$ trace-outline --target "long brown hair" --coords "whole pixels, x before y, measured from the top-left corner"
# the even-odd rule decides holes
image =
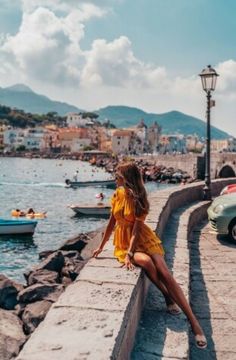
[[[149,202],[148,202],[146,189],[145,189],[141,173],[137,165],[133,162],[128,162],[120,164],[116,167],[116,171],[123,177],[125,187],[129,189],[130,195],[133,197],[135,205],[135,215],[138,216],[138,217],[148,213],[149,209]]]

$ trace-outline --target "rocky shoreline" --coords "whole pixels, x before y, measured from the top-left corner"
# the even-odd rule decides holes
[[[114,156],[111,154],[106,153],[101,154],[98,152],[64,153],[57,154],[51,153],[28,152],[26,153],[10,152],[12,153],[1,154],[1,156],[6,157],[10,157],[37,158],[47,159],[68,160],[76,160],[87,161],[93,166],[104,168],[109,174],[114,174],[115,169],[119,162],[126,160],[130,161],[133,160],[137,163],[140,168],[142,172],[144,181],[151,181],[163,183],[170,183],[174,184],[183,183],[190,183],[197,180],[192,178],[188,173],[180,169],[171,167],[166,167],[165,164],[156,166],[155,160],[145,160],[141,158],[137,159],[136,157],[128,156]]]
[[[16,357],[26,341],[40,323],[45,317],[52,304],[56,301],[65,288],[75,280],[83,267],[91,256],[93,251],[100,242],[104,228],[101,228],[93,232],[79,235],[66,241],[58,250],[41,252],[39,255],[41,262],[25,273],[26,285],[20,284],[12,280],[1,274],[0,279],[0,360],[9,360]]]

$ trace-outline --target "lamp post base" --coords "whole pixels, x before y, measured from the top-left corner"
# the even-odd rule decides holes
[[[205,185],[203,189],[203,200],[210,200],[212,199],[211,194],[211,190],[209,186]]]

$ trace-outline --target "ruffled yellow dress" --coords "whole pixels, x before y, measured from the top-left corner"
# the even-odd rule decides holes
[[[160,239],[154,232],[153,230],[144,223],[146,215],[139,217],[135,216],[134,202],[132,198],[128,193],[123,187],[118,187],[113,196],[111,202],[111,209],[112,213],[116,220],[115,230],[114,235],[114,255],[120,262],[124,262],[129,246],[130,241],[135,220],[141,221],[141,224],[139,233],[135,243],[135,252],[139,251],[151,255],[155,253],[162,255],[164,255],[164,250]]]

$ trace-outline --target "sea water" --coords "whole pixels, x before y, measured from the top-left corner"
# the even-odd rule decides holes
[[[78,170],[78,181],[95,180],[103,180],[108,179],[112,176],[104,171],[104,169],[95,167],[86,162],[69,160],[41,159],[11,158],[0,158],[0,218],[10,219],[12,210],[17,208],[22,210],[26,210],[31,207],[37,212],[47,211],[47,217],[44,219],[38,219],[38,223],[33,237],[19,236],[8,236],[0,237],[0,272],[11,278],[21,281],[23,281],[23,272],[39,261],[38,256],[39,252],[46,250],[55,250],[69,238],[85,232],[94,230],[106,224],[107,219],[96,217],[78,217],[74,213],[68,206],[72,204],[87,204],[92,205],[97,203],[96,194],[102,191],[105,195],[104,202],[109,202],[111,196],[114,190],[105,188],[100,188],[86,187],[73,189],[65,187],[65,179],[72,178],[76,170]],[[148,183],[147,188],[149,192],[163,186],[159,184]]]

